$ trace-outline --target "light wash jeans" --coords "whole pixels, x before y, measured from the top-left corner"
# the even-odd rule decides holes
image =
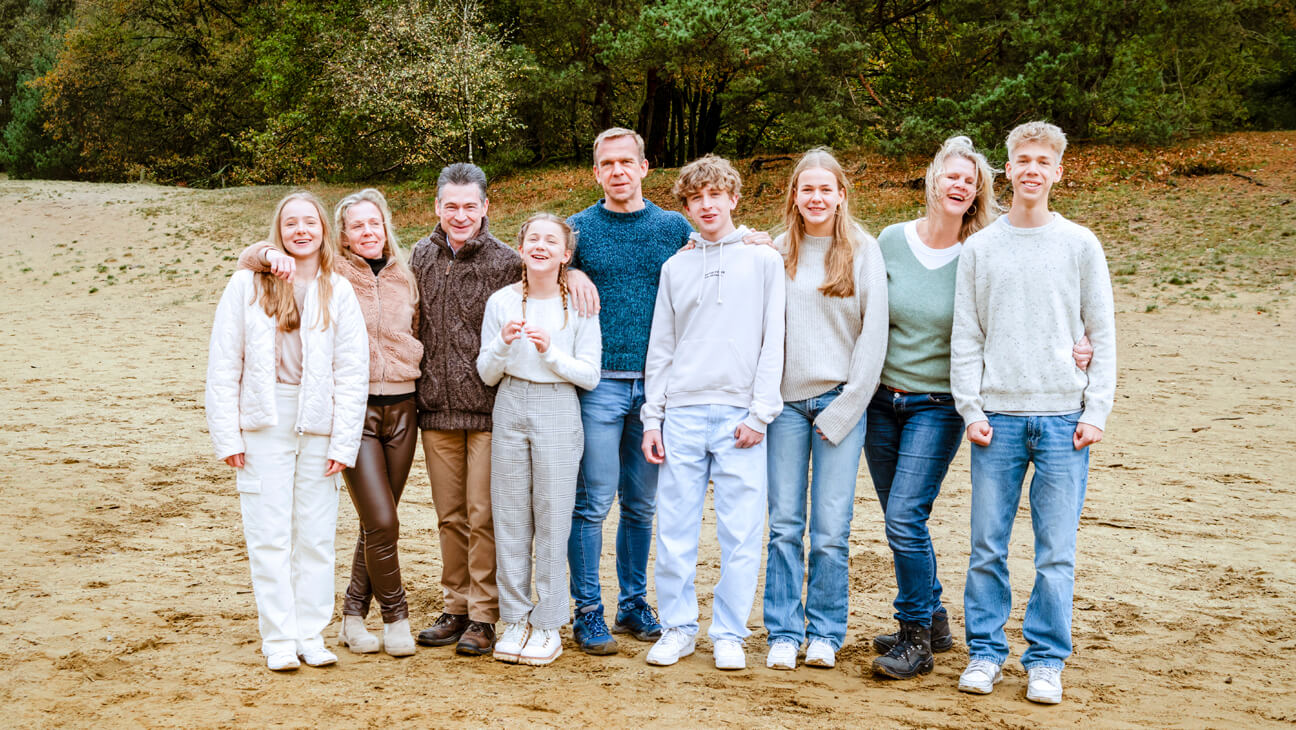
[[[640,379],[603,379],[593,391],[578,390],[584,434],[584,447],[567,550],[570,569],[570,588],[577,610],[593,606],[602,611],[599,569],[602,546],[602,526],[614,500],[620,498],[620,514],[616,540],[616,567],[619,586],[618,607],[625,610],[646,599],[647,569],[656,503],[658,467],[645,461],[641,448],[643,431],[639,413],[644,401],[644,381]]]
[[[814,420],[841,392],[840,386],[810,399],[785,403],[781,414],[770,424],[767,430],[769,539],[763,607],[769,644],[784,638],[800,645],[809,637],[825,639],[838,651],[844,643],[848,612],[849,536],[865,426],[865,417],[835,446],[815,433]],[[807,570],[804,541],[807,530],[807,495],[809,499],[809,576],[804,607],[802,601],[802,585]]]
[[[665,461],[661,466],[658,486],[659,504],[655,582],[662,629],[677,628],[696,634],[699,614],[695,583],[701,520],[709,480],[714,484],[714,500],[721,555],[721,574],[713,592],[712,622],[708,634],[712,640],[742,640],[750,634],[746,624],[754,603],[759,568],[766,502],[766,441],[747,449],[736,448],[734,433],[748,415],[748,409],[718,405],[666,408],[663,429]]]
[[[1008,546],[1028,463],[1035,467],[1029,494],[1035,553],[1035,580],[1025,612],[1022,633],[1029,645],[1021,660],[1024,667],[1047,666],[1062,668],[1072,650],[1071,627],[1077,528],[1086,490],[1089,449],[1074,450],[1072,439],[1080,413],[1054,416],[1014,416],[992,413],[987,416],[993,431],[990,446],[971,445],[971,552],[964,596],[967,646],[970,658],[1004,662],[1010,653],[1004,630],[1012,602],[1007,563]]]

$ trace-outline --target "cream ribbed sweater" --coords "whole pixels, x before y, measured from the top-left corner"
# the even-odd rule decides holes
[[[853,297],[829,297],[819,291],[825,276],[824,258],[832,238],[806,236],[802,241],[796,276],[786,282],[786,317],[785,362],[781,387],[782,398],[788,402],[804,400],[843,384],[842,393],[816,418],[815,424],[833,444],[839,443],[860,420],[877,386],[886,350],[888,331],[888,309],[885,264],[876,240],[861,232],[854,265],[855,292]],[[786,236],[780,235],[774,246],[780,251],[784,250]]]

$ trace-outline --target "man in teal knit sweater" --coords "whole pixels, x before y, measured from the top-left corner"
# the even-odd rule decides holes
[[[644,365],[661,267],[686,241],[692,229],[683,214],[664,210],[643,198],[642,181],[648,172],[642,137],[628,128],[612,128],[599,135],[594,144],[594,173],[606,197],[568,219],[579,239],[571,267],[587,274],[598,291],[603,342],[602,377],[594,391],[580,391],[585,444],[568,547],[571,593],[577,607],[572,632],[581,649],[592,654],[613,654],[618,648],[606,625],[599,578],[603,523],[615,498],[621,499],[616,545],[616,563],[619,587],[617,616],[612,631],[631,634],[641,641],[655,641],[661,631],[654,612],[646,602],[647,568],[656,504],[657,467],[646,462],[640,448],[642,429],[639,413],[644,401]],[[573,296],[579,299],[583,293],[574,289]]]

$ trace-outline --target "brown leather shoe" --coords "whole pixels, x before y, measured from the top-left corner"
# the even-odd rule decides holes
[[[417,637],[417,643],[424,646],[444,646],[456,643],[464,633],[469,625],[468,616],[442,613],[431,627],[420,631]]]
[[[495,630],[494,625],[476,621],[470,621],[456,647],[456,653],[464,655],[482,655],[492,652],[495,640]]]

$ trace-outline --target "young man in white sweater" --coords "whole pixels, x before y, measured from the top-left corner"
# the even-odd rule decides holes
[[[743,246],[746,227],[736,227],[731,217],[741,190],[741,177],[727,161],[709,154],[683,168],[673,190],[699,231],[691,236],[694,248],[673,255],[662,268],[645,368],[645,403],[642,409],[644,458],[661,466],[658,478],[658,520],[655,580],[662,635],[646,656],[649,664],[668,666],[693,653],[699,615],[695,582],[701,517],[709,480],[715,485],[714,499],[721,552],[721,576],[715,588],[710,632],[717,669],[741,669],[747,666],[742,641],[750,634],[746,626],[754,601],[760,563],[767,491],[765,429],[783,408],[780,387],[783,366],[785,281],[782,259],[770,246]]]
[[[1076,537],[1087,481],[1089,446],[1100,441],[1113,403],[1116,375],[1114,306],[1108,270],[1101,245],[1092,232],[1047,208],[1050,189],[1061,177],[1066,138],[1054,124],[1033,122],[1016,127],[1008,136],[1005,171],[1014,192],[1009,213],[967,239],[958,268],[951,350],[951,388],[971,445],[971,553],[965,589],[965,623],[970,662],[960,678],[959,690],[980,694],[991,693],[1009,653],[1004,627],[1012,605],[1006,553],[1028,463],[1035,465],[1029,495],[1037,572],[1021,628],[1028,647],[1021,660],[1028,673],[1027,699],[1051,705],[1062,701],[1061,672],[1072,648],[1071,625]],[[1087,372],[1077,368],[1071,354],[1072,345],[1087,333],[1095,350]]]

